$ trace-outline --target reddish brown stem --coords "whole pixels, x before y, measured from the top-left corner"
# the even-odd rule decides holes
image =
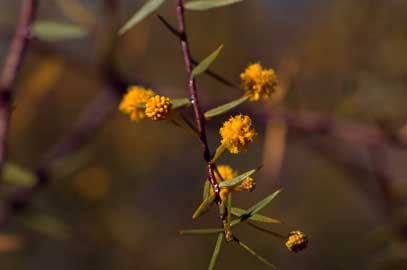
[[[192,74],[193,67],[193,63],[190,51],[187,37],[184,10],[184,0],[177,0],[176,9],[177,13],[178,29],[183,55],[186,70],[188,78],[188,86],[190,94],[190,98],[193,105],[194,114],[199,133],[199,138],[202,150],[204,160],[207,164],[208,173],[210,182],[214,190],[215,194],[215,200],[218,205],[220,205],[221,201],[219,194],[220,189],[218,184],[215,179],[214,170],[214,166],[211,162],[211,156],[209,147],[207,141],[205,126],[205,120],[203,115],[199,104],[199,100],[197,90],[196,82]]]
[[[25,0],[21,8],[20,19],[6,57],[3,69],[1,73],[0,82],[0,176],[5,160],[7,139],[12,105],[11,101],[13,95],[15,82],[30,38],[30,27],[34,19],[36,13],[38,2],[37,0]]]

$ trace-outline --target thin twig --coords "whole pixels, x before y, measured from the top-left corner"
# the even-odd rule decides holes
[[[7,55],[0,79],[0,176],[6,158],[7,140],[12,104],[12,97],[14,93],[14,87],[27,46],[30,39],[30,27],[35,17],[38,4],[38,0],[25,0],[21,8],[20,17],[19,22]]]
[[[285,240],[289,237],[288,236],[277,233],[267,229],[259,226],[249,221],[246,222],[246,224],[258,230],[274,236],[281,239]]]
[[[159,15],[157,15],[159,19],[170,32],[176,36],[176,37],[181,38],[181,36],[177,29],[168,22],[165,18],[158,14]]]
[[[197,90],[196,82],[192,74],[193,66],[187,36],[185,23],[184,8],[184,0],[177,0],[176,8],[178,25],[178,31],[181,43],[184,61],[185,66],[188,77],[188,84],[190,95],[190,97],[193,107],[195,118],[199,133],[199,138],[204,159],[207,164],[209,180],[214,190],[215,194],[215,200],[218,205],[222,204],[221,203],[221,199],[219,195],[220,190],[219,185],[216,181],[214,173],[214,166],[211,162],[211,156],[209,148],[207,141],[205,126],[205,121],[199,104],[199,100]]]
[[[209,69],[205,69],[205,73],[213,78],[218,81],[228,86],[233,88],[240,89],[239,86],[223,77],[215,72]],[[171,33],[178,38],[181,38],[181,35],[176,28],[169,23],[165,18],[158,14],[158,18]],[[194,66],[198,65],[200,61],[195,60],[192,56],[191,61]]]

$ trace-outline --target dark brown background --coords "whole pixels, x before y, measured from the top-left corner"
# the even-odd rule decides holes
[[[240,72],[250,63],[260,60],[265,67],[274,67],[283,85],[271,103],[249,103],[236,111],[251,115],[259,135],[248,152],[237,156],[225,155],[222,161],[242,172],[264,163],[264,169],[256,175],[257,187],[256,192],[239,194],[234,201],[244,209],[281,186],[285,191],[263,213],[283,220],[284,224],[271,227],[277,232],[286,233],[293,229],[301,229],[309,236],[310,246],[306,251],[291,255],[280,240],[253,230],[243,225],[236,230],[239,237],[281,269],[406,269],[406,249],[402,247],[400,236],[387,228],[403,213],[398,206],[388,214],[370,153],[362,143],[350,143],[333,136],[285,128],[263,116],[273,108],[283,108],[301,116],[300,112],[314,112],[324,117],[339,119],[345,123],[359,124],[396,134],[405,122],[407,115],[407,72],[407,1],[350,1],[248,0],[230,7],[204,12],[188,12],[187,17],[188,31],[194,56],[200,60],[222,43],[226,47],[212,69],[238,84]],[[198,143],[186,133],[168,124],[145,121],[139,124],[132,123],[122,114],[115,112],[77,159],[66,161],[67,166],[80,162],[81,168],[71,175],[57,179],[33,200],[29,215],[18,216],[0,235],[0,268],[6,269],[206,269],[216,237],[193,237],[176,235],[178,229],[217,225],[214,212],[201,221],[191,221],[190,216],[199,202],[205,171]],[[10,136],[10,160],[32,169],[44,151],[69,130],[80,112],[105,87],[97,69],[102,36],[107,19],[102,10],[100,1],[80,1],[93,13],[101,27],[97,35],[82,39],[52,43],[34,41],[31,45],[18,82]],[[121,38],[118,58],[122,71],[133,80],[142,79],[157,92],[173,97],[187,97],[186,80],[179,43],[155,17],[151,16]],[[379,164],[385,162],[397,196],[406,196],[406,153],[397,144],[383,146],[388,159],[380,156]],[[225,86],[204,75],[197,80],[204,109],[240,96],[240,91]],[[0,57],[2,62],[13,33],[21,1],[2,0],[0,11]],[[262,264],[233,244],[224,246],[217,269],[266,269]],[[72,22],[53,1],[40,1],[38,20],[52,20]],[[120,20],[122,24],[141,6],[142,1],[121,1]],[[211,148],[215,148],[219,139],[217,131],[224,117],[208,125]],[[159,10],[170,22],[175,22],[174,1],[169,1]],[[32,222],[32,216],[51,216],[58,224]]]

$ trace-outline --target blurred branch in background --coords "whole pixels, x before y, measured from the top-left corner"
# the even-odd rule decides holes
[[[0,79],[0,173],[1,175],[2,168],[6,159],[7,137],[12,107],[12,99],[14,92],[14,87],[19,71],[30,37],[30,27],[35,18],[38,2],[35,0],[25,0],[22,5],[18,24],[7,55],[5,61]]]
[[[397,190],[393,173],[391,163],[387,156],[394,149],[406,150],[406,126],[402,131],[401,138],[385,127],[373,122],[369,124],[356,120],[345,120],[330,114],[325,114],[309,109],[291,109],[281,102],[292,81],[296,79],[298,67],[294,61],[294,69],[286,71],[284,65],[278,74],[281,89],[273,95],[272,108],[268,107],[266,112],[258,108],[257,114],[267,127],[267,134],[265,138],[264,159],[265,166],[262,173],[275,179],[279,179],[280,170],[297,170],[296,164],[285,165],[284,160],[290,153],[286,154],[287,148],[293,147],[292,137],[300,139],[308,150],[314,151],[327,160],[341,166],[342,170],[347,172],[352,185],[371,198],[371,212],[365,215],[380,215],[383,210],[385,220],[394,217],[401,208],[407,209],[405,197],[401,197],[401,189]],[[4,228],[22,211],[31,207],[33,196],[43,189],[49,181],[55,179],[55,173],[61,174],[59,165],[71,163],[70,167],[77,171],[78,169],[69,159],[83,151],[85,146],[91,141],[117,107],[118,97],[125,92],[129,83],[118,69],[116,60],[117,46],[117,1],[104,1],[106,15],[109,26],[101,27],[95,16],[80,6],[80,1],[57,0],[58,5],[69,19],[95,32],[97,41],[103,48],[99,52],[100,62],[95,66],[88,67],[84,60],[66,52],[60,53],[57,48],[36,40],[30,44],[30,50],[43,56],[51,56],[67,65],[62,68],[75,70],[75,73],[104,81],[100,92],[81,113],[71,130],[67,132],[43,154],[34,170],[37,177],[32,187],[16,187],[0,208],[0,229]],[[400,239],[407,241],[407,223],[405,219],[392,228]],[[226,79],[221,75],[209,69],[205,71],[208,75],[224,84],[241,90],[237,84]],[[133,50],[136,42],[147,42],[148,38],[139,36],[125,41],[135,43],[127,46]],[[334,45],[341,44],[345,37],[333,39],[322,36],[312,39],[318,43],[324,44],[323,40],[341,40]],[[179,33],[161,17],[158,17],[175,36],[179,37]],[[323,80],[326,75],[320,71],[314,71],[318,80]],[[30,76],[34,80],[42,74],[37,70]],[[329,63],[329,57],[325,57],[325,49],[319,49],[325,61]],[[33,98],[29,105],[34,107],[38,105],[38,100]],[[311,88],[299,83],[302,93]],[[6,238],[7,250],[15,248]],[[30,118],[24,119],[27,123],[31,121],[34,111],[32,107]],[[53,77],[58,78],[60,70],[55,69]],[[336,247],[335,254],[340,254],[342,247]],[[344,234],[348,235],[348,231],[340,231],[332,234]],[[191,57],[192,64],[196,66],[199,62]],[[31,94],[25,92],[27,81],[23,86],[25,96]],[[329,99],[324,93],[322,103]],[[197,53],[202,45],[197,42]],[[165,59],[160,59],[160,64],[164,65]],[[340,20],[341,29],[343,29],[343,20]],[[379,193],[379,200],[373,197]],[[143,67],[147,73],[149,66]],[[365,31],[356,36],[362,37]],[[326,187],[334,184],[327,182]],[[139,164],[132,159],[132,164]],[[157,44],[155,38],[151,43]],[[306,108],[309,104],[300,106]],[[313,54],[309,52],[311,59]],[[317,65],[318,61],[312,61]],[[400,193],[398,199],[396,193]],[[126,239],[132,238],[126,235]],[[4,247],[0,245],[0,250]]]
[[[117,12],[119,1],[105,0],[104,9],[107,15],[109,24],[108,30],[104,32],[107,46],[102,49],[101,54],[101,59],[98,70],[105,81],[107,88],[100,93],[88,106],[79,117],[72,130],[65,135],[62,139],[52,146],[44,154],[35,170],[36,180],[31,187],[21,187],[17,188],[8,199],[4,207],[0,209],[0,229],[4,228],[11,220],[13,216],[27,208],[34,194],[42,189],[54,175],[54,169],[60,162],[79,151],[89,142],[108,118],[111,112],[115,110],[120,97],[126,90],[129,83],[121,76],[116,68],[115,51],[116,53]]]

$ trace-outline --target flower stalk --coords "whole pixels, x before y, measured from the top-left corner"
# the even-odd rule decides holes
[[[192,73],[193,67],[193,62],[190,51],[187,37],[185,20],[184,7],[184,0],[177,0],[176,5],[176,9],[178,26],[178,30],[184,61],[185,66],[188,78],[188,86],[190,94],[190,97],[194,112],[196,122],[199,134],[199,138],[204,159],[207,165],[209,180],[213,188],[215,196],[215,201],[220,208],[221,204],[220,191],[219,185],[216,181],[214,173],[214,165],[211,161],[211,157],[210,150],[208,145],[206,132],[205,125],[205,119],[202,112],[200,107],[196,83]],[[224,219],[225,215],[223,214],[221,218]]]

